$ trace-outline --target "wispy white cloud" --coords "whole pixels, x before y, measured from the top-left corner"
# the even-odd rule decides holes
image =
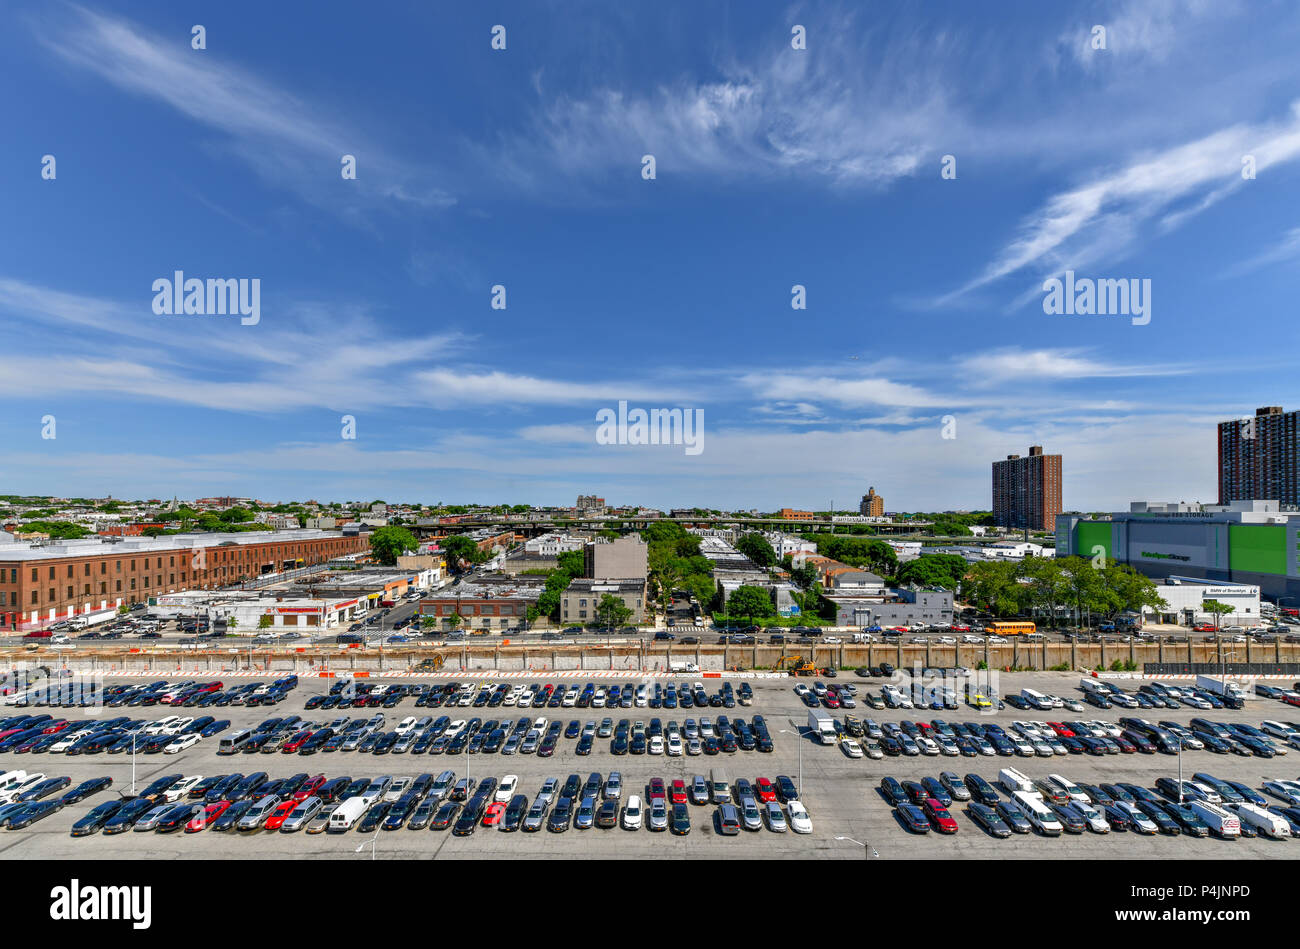
[[[1164,376],[1185,374],[1194,370],[1187,366],[1148,364],[1127,364],[1090,358],[1080,350],[1058,349],[1027,350],[1016,348],[1009,348],[972,354],[959,360],[960,369],[968,373],[977,384],[984,386],[1003,384],[1021,378],[1075,379],[1090,378]]]
[[[1232,126],[1186,144],[1141,157],[1119,169],[1079,187],[1056,194],[1022,224],[1019,235],[1002,250],[978,277],[935,302],[943,304],[1009,275],[1031,267],[1045,268],[1050,272],[1093,265],[1101,255],[1115,257],[1133,246],[1145,226],[1157,218],[1166,230],[1251,182],[1242,177],[1242,157],[1254,156],[1257,172],[1300,158],[1300,102],[1296,102],[1286,117],[1270,123]],[[1104,232],[1117,228],[1126,238],[1119,244]]]
[[[355,212],[359,204],[406,204],[422,209],[439,209],[454,203],[454,198],[430,178],[427,164],[417,166],[394,157],[376,142],[375,134],[350,126],[326,109],[223,59],[215,49],[193,56],[188,45],[159,39],[136,24],[69,4],[35,27],[38,40],[67,63],[91,73],[128,92],[158,102],[223,135],[226,148],[252,166],[268,182],[294,191],[318,204],[335,207],[345,214]],[[357,156],[359,173],[346,190],[338,188],[342,155]]]
[[[539,100],[534,124],[511,138],[480,146],[482,153],[508,165],[506,176],[531,189],[548,185],[556,173],[582,180],[594,174],[636,178],[643,154],[654,154],[659,178],[688,174],[768,178],[780,175],[811,177],[837,186],[881,185],[912,173],[961,122],[951,111],[941,65],[954,41],[948,36],[891,33],[872,23],[840,18],[809,26],[809,50],[793,50],[785,36],[745,62],[728,56],[713,64],[715,76],[681,75],[649,89],[610,84],[581,91],[551,93],[541,81],[535,83]]]

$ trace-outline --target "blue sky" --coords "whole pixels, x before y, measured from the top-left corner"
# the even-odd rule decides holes
[[[9,89],[0,159],[0,306],[1,492],[66,494],[568,503],[579,493],[656,506],[848,508],[873,484],[891,511],[988,507],[990,461],[1037,444],[1063,455],[1067,509],[1119,509],[1135,498],[1216,501],[1214,424],[1271,403],[1300,408],[1289,385],[1300,240],[1300,8],[1286,2],[1119,1],[1090,3],[921,4],[607,3],[313,4],[310,16],[271,4],[18,4],[0,41],[0,73]],[[1042,281],[1067,269],[1085,277],[1151,279],[1151,320],[1044,314]],[[154,315],[152,283],[178,269],[197,277],[261,279],[261,319]],[[596,444],[596,411],[618,405],[704,409],[705,448]],[[341,155],[357,156],[357,180],[341,179]],[[790,308],[792,285],[807,287],[807,310]],[[489,48],[494,24],[506,26],[506,50]],[[507,309],[489,307],[494,284],[506,286]],[[642,155],[655,155],[657,179],[641,179]],[[207,49],[190,48],[193,24],[206,27]],[[793,25],[806,27],[807,50],[790,48]],[[1093,26],[1106,26],[1106,50],[1091,49]],[[342,415],[356,417],[356,439],[342,439]],[[940,177],[943,155],[955,156],[957,178]],[[44,415],[56,417],[57,438],[41,438]],[[40,175],[45,154],[56,158],[55,180]],[[1255,178],[1242,177],[1242,155],[1254,156]]]

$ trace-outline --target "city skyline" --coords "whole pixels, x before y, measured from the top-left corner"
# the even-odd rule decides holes
[[[528,7],[378,13],[364,24],[242,4],[197,14],[161,3],[20,5],[1,44],[4,75],[33,91],[11,109],[3,189],[12,220],[41,223],[10,234],[0,275],[0,332],[7,343],[0,485],[6,493],[491,498],[541,505],[591,492],[660,507],[851,509],[870,480],[897,510],[989,509],[988,464],[1035,443],[1066,456],[1064,510],[1123,510],[1131,499],[1216,501],[1215,425],[1276,402],[1285,344],[1226,365],[1217,345],[1227,317],[1246,342],[1278,333],[1277,301],[1291,298],[1300,252],[1295,208],[1300,191],[1300,88],[1293,60],[1300,10],[1271,5],[1267,31],[1244,5],[1116,0],[1081,12],[1013,2],[993,30],[982,13],[957,3],[792,9],[779,4],[615,10],[583,5],[566,18]],[[624,403],[701,419],[702,448],[599,441],[599,418]],[[1143,316],[1048,315],[1044,285],[1060,277],[1068,286],[1145,285]],[[233,282],[229,309],[252,315],[169,315],[186,279]],[[491,27],[506,23],[508,48],[492,50]],[[190,45],[195,17],[204,20],[206,47]],[[807,48],[791,47],[793,25],[805,27]],[[1107,25],[1105,49],[1094,48],[1094,23]]]

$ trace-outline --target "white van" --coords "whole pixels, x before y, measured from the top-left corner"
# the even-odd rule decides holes
[[[1291,837],[1290,822],[1256,805],[1248,803],[1243,803],[1235,806],[1235,812],[1239,821],[1252,827],[1260,834],[1275,839]]]
[[[1011,799],[1014,806],[1045,836],[1060,836],[1064,830],[1053,812],[1049,809],[1038,795],[1028,793],[1024,791],[1017,791],[1012,794]]]
[[[1058,774],[1048,774],[1048,780],[1074,801],[1085,803],[1089,803],[1090,799],[1083,791],[1070,781],[1064,777]]]
[[[999,773],[998,782],[1008,793],[1013,794],[1017,792],[1036,793],[1033,782],[1023,773],[1013,768],[1004,768]]]
[[[217,755],[232,755],[240,752],[247,744],[253,734],[252,729],[242,729],[220,739]]]
[[[1021,697],[1034,708],[1040,710],[1050,710],[1053,706],[1051,700],[1044,694],[1033,689],[1028,688],[1024,688],[1021,693]]]
[[[364,815],[369,805],[360,797],[352,797],[343,802],[330,816],[327,833],[345,833]]]
[[[1240,837],[1240,821],[1237,815],[1216,804],[1200,800],[1190,800],[1185,803],[1194,812],[1206,823],[1213,834],[1222,838],[1233,838]]]

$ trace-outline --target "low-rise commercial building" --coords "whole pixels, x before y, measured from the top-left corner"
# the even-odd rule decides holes
[[[450,629],[457,625],[470,630],[501,630],[518,626],[526,621],[528,608],[535,607],[544,584],[522,582],[529,578],[501,577],[502,582],[487,582],[461,583],[435,592],[421,600],[418,611],[420,616],[436,619],[439,629]],[[452,616],[460,616],[461,622],[453,623]]]
[[[953,621],[953,595],[951,591],[936,589],[913,590],[904,588],[889,591],[883,597],[870,597],[852,594],[825,593],[826,598],[836,604],[836,625],[865,627],[876,625],[881,626],[950,625]]]

